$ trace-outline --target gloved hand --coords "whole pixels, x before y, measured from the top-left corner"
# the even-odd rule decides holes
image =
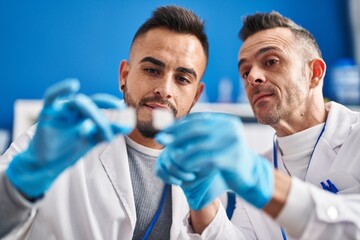
[[[93,147],[100,142],[112,140],[115,134],[128,134],[132,129],[127,126],[123,127],[109,122],[96,104],[104,108],[119,108],[119,102],[113,97],[109,95],[97,95],[94,101],[82,94],[77,93],[80,87],[79,81],[73,79],[63,81],[47,89],[44,99],[44,105],[39,117],[37,126],[34,137],[30,142],[27,150],[17,155],[12,161],[6,171],[6,174],[10,182],[23,194],[30,199],[35,199],[39,198],[46,192],[58,175],[59,175],[67,168],[75,164],[77,160],[87,153]]]
[[[215,113],[196,113],[189,115],[158,134],[156,138],[159,143],[165,145],[165,148],[157,161],[155,169],[157,175],[167,183],[174,184],[181,186],[192,209],[197,211],[210,203],[217,197],[226,191],[230,189],[234,191],[240,196],[251,204],[258,208],[262,208],[269,202],[272,197],[274,186],[273,166],[266,160],[248,148],[245,142],[243,134],[243,127],[239,118],[225,114]]]

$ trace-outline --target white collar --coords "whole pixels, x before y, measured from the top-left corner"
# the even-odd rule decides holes
[[[278,142],[278,146],[283,156],[284,155],[290,155],[295,154],[299,152],[307,151],[309,148],[311,152],[319,135],[325,123],[321,123],[312,127],[288,136],[281,137],[277,137]]]
[[[136,142],[129,137],[127,136],[125,136],[125,140],[126,144],[130,146],[132,148],[144,154],[155,157],[158,157],[163,150],[155,149],[147,147],[144,146]]]

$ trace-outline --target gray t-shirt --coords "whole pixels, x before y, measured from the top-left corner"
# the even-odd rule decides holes
[[[160,203],[163,195],[165,184],[155,175],[154,170],[155,162],[161,151],[148,148],[138,144],[126,137],[127,146],[127,150],[129,161],[130,172],[135,201],[136,213],[137,219],[133,239],[142,239],[144,236],[151,222],[160,206]],[[170,239],[170,230],[172,222],[172,212],[171,187],[167,192],[165,201],[162,207],[161,213],[150,233],[148,239]]]

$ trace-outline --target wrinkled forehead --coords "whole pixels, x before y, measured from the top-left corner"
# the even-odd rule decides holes
[[[262,49],[272,48],[281,50],[285,52],[290,52],[292,48],[296,48],[295,39],[293,34],[290,29],[284,28],[274,28],[260,31],[248,37],[243,43],[239,50],[238,58],[239,60],[243,58],[251,57],[258,53]]]

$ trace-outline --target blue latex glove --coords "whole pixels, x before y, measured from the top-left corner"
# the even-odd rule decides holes
[[[97,144],[103,141],[111,141],[115,134],[126,134],[133,130],[128,127],[123,127],[109,122],[97,105],[103,108],[119,108],[119,102],[115,97],[108,95],[96,95],[93,100],[82,94],[77,93],[80,87],[79,81],[73,79],[63,81],[49,88],[45,94],[44,105],[39,117],[37,127],[35,134],[28,147],[25,151],[17,155],[10,164],[6,172],[8,179],[20,192],[30,199],[36,199],[42,196],[46,192],[58,175],[59,175],[67,168],[71,166]]]
[[[273,167],[268,161],[252,151],[246,145],[243,134],[243,127],[239,118],[230,115],[217,113],[197,113],[189,115],[162,132],[158,134],[156,138],[158,142],[165,145],[166,147],[157,161],[155,170],[158,176],[168,183],[181,186],[192,209],[198,210],[210,203],[217,197],[226,191],[230,189],[257,208],[262,208],[269,202],[272,197],[274,185]]]

